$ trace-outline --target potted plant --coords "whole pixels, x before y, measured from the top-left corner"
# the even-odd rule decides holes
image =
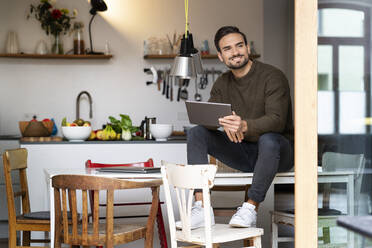
[[[61,39],[61,33],[66,34],[69,30],[71,26],[70,21],[76,17],[77,13],[76,9],[73,12],[73,16],[69,16],[69,10],[64,8],[59,9],[54,6],[52,0],[40,0],[40,2],[37,6],[30,4],[30,14],[28,15],[28,19],[32,15],[41,23],[41,27],[45,31],[47,35],[52,35],[52,40],[51,53],[58,54],[64,54],[63,47],[63,43]]]

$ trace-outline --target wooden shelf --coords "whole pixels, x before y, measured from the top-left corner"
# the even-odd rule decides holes
[[[113,57],[112,55],[88,55],[90,54],[84,55],[76,55],[70,54],[66,55],[54,54],[47,54],[43,55],[37,54],[0,54],[0,57],[15,58],[22,58],[41,59],[109,59]]]
[[[177,56],[175,54],[157,55],[152,54],[150,55],[144,55],[144,59],[171,59],[173,58]],[[202,55],[202,59],[218,59],[218,58],[217,54],[210,54],[206,55]],[[250,55],[250,58],[255,59],[259,58],[261,56],[258,54],[256,55]]]

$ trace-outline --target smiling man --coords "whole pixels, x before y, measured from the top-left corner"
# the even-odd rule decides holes
[[[290,170],[293,166],[293,125],[290,93],[288,81],[283,73],[279,69],[261,62],[249,60],[250,50],[246,37],[237,27],[226,26],[219,29],[215,36],[215,45],[217,49],[219,58],[230,70],[220,76],[214,84],[210,94],[209,102],[230,103],[233,110],[232,115],[219,119],[219,124],[223,127],[223,131],[209,129],[203,126],[196,126],[188,131],[187,150],[188,164],[208,164],[208,154],[213,156],[226,165],[244,172],[254,172],[253,181],[248,193],[249,200],[244,203],[232,217],[229,224],[234,227],[250,227],[256,225],[257,211],[260,202],[264,200],[266,193],[272,182],[277,172]],[[195,203],[192,209],[191,222],[192,228],[197,228],[204,225],[204,215],[201,192],[196,192],[195,197]],[[215,219],[212,215],[212,225]]]

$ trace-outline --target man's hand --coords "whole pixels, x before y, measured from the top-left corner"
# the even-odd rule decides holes
[[[244,138],[244,134],[247,130],[247,125],[246,121],[242,120],[240,116],[236,115],[234,111],[233,110],[233,115],[227,116],[224,117],[219,119],[219,123],[222,127],[223,125],[224,130],[231,141],[236,143],[241,142]]]

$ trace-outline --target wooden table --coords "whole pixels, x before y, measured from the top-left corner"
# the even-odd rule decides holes
[[[56,175],[61,174],[95,175],[116,178],[135,180],[146,180],[150,179],[161,178],[160,173],[143,174],[127,173],[106,173],[98,172],[93,169],[78,169],[58,168],[56,169],[44,169],[47,180],[49,180],[50,203],[51,217],[51,244],[54,244],[54,197],[53,190],[51,186],[51,178]],[[258,214],[257,226],[264,228],[263,247],[270,247],[271,233],[271,220],[270,211],[274,209],[274,184],[295,184],[294,172],[287,172],[285,173],[278,173],[268,191],[266,195],[265,201],[260,204],[260,208]],[[352,205],[354,201],[354,179],[355,171],[336,171],[334,172],[319,172],[318,177],[318,183],[345,183],[347,187],[347,207],[349,215],[354,215],[355,211]],[[251,184],[252,182],[253,173],[217,173],[215,179],[215,185],[234,185]]]
[[[372,238],[372,216],[370,215],[368,216],[343,216],[338,218],[337,220],[337,224],[347,229],[360,234],[363,236],[361,247],[364,248],[365,246],[365,238]]]

